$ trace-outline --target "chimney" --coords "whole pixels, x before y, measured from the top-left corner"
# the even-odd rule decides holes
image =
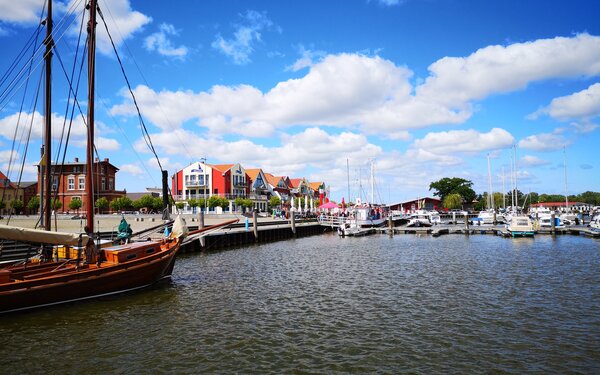
[[[75,157],[74,160],[75,163],[78,163],[79,162],[79,158],[77,157]]]
[[[104,161],[105,162],[109,163],[107,162],[109,162],[109,158],[105,158]]]

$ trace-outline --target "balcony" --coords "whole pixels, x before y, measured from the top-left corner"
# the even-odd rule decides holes
[[[185,186],[188,187],[206,187],[207,185],[207,183],[203,181],[185,181]]]
[[[267,195],[257,194],[189,194],[185,196],[185,200],[192,199],[208,199],[212,196],[224,197],[230,200],[234,200],[237,198],[246,198],[250,199],[254,201],[268,201]],[[176,202],[180,201],[184,201],[184,195],[173,195],[173,197]]]

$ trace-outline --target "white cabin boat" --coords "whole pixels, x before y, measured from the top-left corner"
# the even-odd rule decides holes
[[[418,227],[423,226],[428,227],[434,225],[434,223],[432,220],[432,214],[424,210],[420,210],[413,213],[409,216],[409,221],[407,226],[412,227]],[[439,218],[439,215],[436,216]]]
[[[532,220],[528,216],[522,215],[514,215],[511,220],[507,227],[508,231],[511,233],[512,237],[533,237],[535,233],[534,226]]]

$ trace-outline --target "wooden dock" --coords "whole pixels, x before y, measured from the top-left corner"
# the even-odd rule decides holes
[[[476,234],[505,236],[510,234],[504,225],[469,225],[468,227],[463,224],[442,224],[429,227],[414,227],[400,226],[391,228],[387,227],[376,228],[378,233],[393,234],[415,234],[430,235],[437,237],[447,234],[453,234],[476,235]],[[591,237],[600,237],[600,232],[594,231],[586,226],[579,225],[562,228],[556,228],[553,233],[551,229],[544,228],[536,230],[536,235],[583,235]]]

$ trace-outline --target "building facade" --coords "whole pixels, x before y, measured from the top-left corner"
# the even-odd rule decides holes
[[[311,198],[315,197],[315,191],[307,180],[303,178],[291,179],[287,176],[275,176],[258,168],[245,169],[241,164],[208,164],[201,162],[195,162],[179,171],[172,176],[172,192],[174,201],[184,203],[184,212],[194,211],[188,204],[189,199],[195,199],[202,198],[207,200],[212,196],[224,197],[230,201],[229,212],[241,211],[240,207],[235,207],[235,198],[241,198],[250,199],[253,204],[253,208],[262,212],[268,211],[269,199],[273,196],[279,197],[282,203],[290,202],[292,197],[306,197]],[[324,183],[318,183],[318,186],[324,186]],[[219,212],[219,208],[214,211]]]
[[[68,213],[74,211],[69,208],[71,201],[76,200],[80,200],[82,204],[79,213],[85,214],[86,202],[88,198],[86,194],[85,189],[87,182],[87,168],[85,162],[81,162],[76,157],[72,162],[52,165],[51,176],[52,180],[51,189],[52,196],[59,201],[61,206],[57,212]],[[116,174],[119,169],[110,163],[109,159],[107,158],[101,161],[97,159],[94,162],[92,167],[93,171],[92,177],[95,200],[101,198],[105,198],[110,202],[115,199],[126,195],[126,191],[116,190]],[[43,179],[42,168],[38,165],[38,190],[40,193],[42,189]]]

